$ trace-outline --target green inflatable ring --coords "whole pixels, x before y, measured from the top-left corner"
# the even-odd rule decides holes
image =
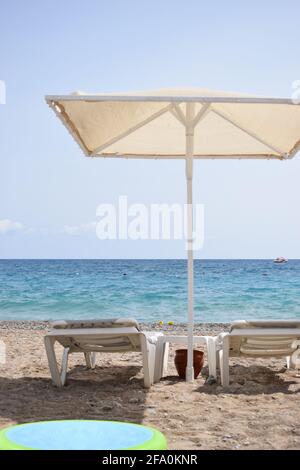
[[[165,450],[167,446],[166,438],[161,432],[153,428],[131,423],[112,421],[84,420],[59,420],[55,421],[45,421],[29,423],[11,426],[0,430],[0,450]]]

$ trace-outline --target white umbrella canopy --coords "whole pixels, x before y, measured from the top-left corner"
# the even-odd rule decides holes
[[[186,158],[185,135],[182,128],[185,123],[186,103],[193,103],[195,116],[194,149],[194,158],[272,158],[283,159],[291,156],[299,149],[300,107],[294,104],[291,99],[283,99],[261,98],[243,94],[197,89],[163,90],[128,93],[89,95],[81,92],[65,96],[47,96],[46,100],[59,116],[88,156],[163,158]]]
[[[300,147],[300,107],[290,99],[280,98],[266,98],[237,93],[232,93],[202,89],[163,89],[151,91],[107,94],[90,94],[79,92],[70,95],[46,96],[46,101],[63,123],[88,157],[150,158],[185,159],[186,165],[188,215],[188,303],[188,349],[187,380],[193,380],[193,261],[192,238],[193,234],[192,195],[193,159],[220,159],[224,158],[247,159],[271,159],[284,160],[292,158]]]

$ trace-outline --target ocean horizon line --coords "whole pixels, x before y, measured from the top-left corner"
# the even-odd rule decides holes
[[[88,260],[95,261],[188,261],[185,257],[183,258],[0,258],[0,261],[69,261],[90,261]],[[249,258],[194,258],[194,261],[273,261],[274,258]],[[299,261],[300,258],[288,258],[289,261]]]

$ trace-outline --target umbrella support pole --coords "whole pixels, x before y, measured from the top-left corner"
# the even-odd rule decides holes
[[[194,272],[193,249],[193,164],[194,142],[194,129],[195,103],[187,103],[186,108],[186,171],[187,193],[187,236],[188,280],[188,352],[186,374],[186,381],[190,382],[194,380],[193,353],[193,340],[194,318],[193,298],[194,282]]]

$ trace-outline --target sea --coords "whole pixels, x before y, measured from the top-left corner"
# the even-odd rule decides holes
[[[96,260],[0,260],[0,320],[33,320],[78,319],[132,317],[143,323],[165,322],[185,323],[187,318],[187,260]],[[270,260],[198,260],[194,262],[195,279],[194,284],[194,304],[195,322],[230,322],[237,319],[290,319],[300,318],[300,260],[291,260],[285,264],[275,264]]]

